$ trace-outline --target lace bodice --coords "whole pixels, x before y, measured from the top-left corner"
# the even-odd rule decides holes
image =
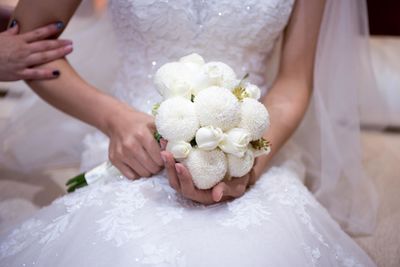
[[[123,61],[118,78],[113,90],[115,96],[144,111],[148,112],[159,97],[154,88],[152,79],[155,71],[163,64],[194,52],[201,54],[208,61],[215,60],[224,62],[233,67],[239,76],[249,73],[252,81],[260,86],[265,85],[266,61],[277,39],[286,25],[291,12],[294,0],[246,0],[242,1],[220,0],[112,0],[110,4],[112,15],[119,47]]]

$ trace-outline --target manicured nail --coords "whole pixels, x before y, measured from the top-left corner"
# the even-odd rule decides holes
[[[17,25],[17,21],[15,20],[16,19],[12,20],[10,25],[9,28],[13,28],[14,27]]]
[[[61,21],[59,21],[55,23],[56,26],[58,30],[60,30],[64,28],[64,23]]]
[[[221,201],[221,200],[223,196],[223,191],[222,191],[219,196],[217,202]]]
[[[56,70],[52,72],[53,76],[56,77],[60,76],[60,71],[58,70]]]
[[[65,46],[65,49],[69,51],[69,50],[73,50],[73,48],[72,44],[69,44]]]

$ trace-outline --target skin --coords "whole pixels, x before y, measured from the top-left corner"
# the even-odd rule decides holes
[[[22,34],[18,34],[19,30],[18,24],[6,31],[0,33],[0,81],[10,81],[40,79],[52,79],[57,77],[57,70],[53,68],[35,68],[34,66],[40,65],[64,57],[73,51],[72,42],[68,40],[45,40],[48,38],[59,34],[60,30],[55,23]]]
[[[233,179],[228,182],[224,181],[209,190],[199,190],[195,188],[189,171],[180,163],[175,162],[170,152],[162,151],[166,144],[165,139],[159,147],[153,137],[155,127],[153,118],[101,92],[80,78],[65,59],[59,59],[42,66],[60,69],[61,74],[57,79],[45,81],[28,81],[28,83],[38,95],[54,106],[73,116],[98,128],[110,138],[109,156],[112,163],[128,178],[148,177],[159,172],[164,164],[167,171],[170,186],[188,198],[201,203],[210,204],[235,198],[242,196],[248,187],[255,183],[266,169],[271,159],[291,136],[301,121],[308,106],[312,90],[314,61],[319,29],[325,4],[323,0],[297,0],[284,35],[281,63],[277,79],[268,94],[261,101],[268,107],[272,128],[263,136],[273,144],[273,151],[268,155],[257,158],[254,166],[250,173],[242,177]],[[79,4],[80,0],[40,0],[36,6],[30,6],[30,0],[20,0],[14,15],[21,24],[21,31],[25,32],[55,20],[61,20],[66,24]]]

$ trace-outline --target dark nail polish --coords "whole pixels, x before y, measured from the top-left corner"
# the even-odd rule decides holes
[[[11,21],[9,28],[12,28],[16,26],[17,25],[17,21],[15,19]]]
[[[52,73],[54,77],[58,77],[60,75],[60,71],[58,70],[53,71]]]
[[[58,30],[60,30],[64,28],[64,23],[61,21],[57,21],[59,22],[55,22],[57,23],[55,24]]]

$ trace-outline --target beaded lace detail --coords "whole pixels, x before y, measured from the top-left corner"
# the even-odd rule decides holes
[[[265,84],[264,78],[268,56],[287,23],[293,6],[293,0],[269,0],[265,1],[249,0],[240,1],[222,0],[129,0],[125,1],[114,0],[110,3],[120,51],[124,60],[119,73],[119,78],[114,87],[114,94],[119,98],[146,112],[150,111],[151,107],[159,98],[153,84],[153,76],[156,70],[164,63],[175,60],[185,55],[195,52],[201,55],[208,61],[215,60],[224,62],[233,67],[239,76],[249,73],[252,81],[261,86]]]

